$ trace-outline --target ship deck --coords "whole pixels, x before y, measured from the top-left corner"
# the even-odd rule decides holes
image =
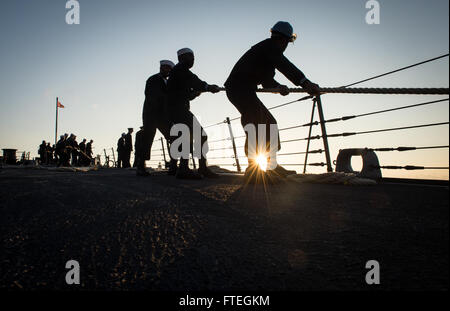
[[[374,186],[353,186],[318,184],[297,184],[290,182],[272,186],[243,186],[243,176],[225,175],[216,180],[182,181],[160,173],[147,177],[136,177],[133,170],[107,169],[78,173],[4,168],[0,174],[1,237],[3,248],[0,257],[0,286],[5,289],[73,289],[65,284],[66,262],[72,259],[79,261],[81,272],[81,284],[78,289],[108,290],[112,289],[185,291],[204,290],[257,290],[280,291],[325,290],[448,290],[449,228],[449,211],[448,184],[401,183],[390,180]],[[381,284],[375,287],[365,283],[366,262],[376,259],[380,264]]]

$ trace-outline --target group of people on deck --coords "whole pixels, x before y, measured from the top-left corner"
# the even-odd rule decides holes
[[[297,39],[292,27],[288,22],[279,21],[271,28],[271,37],[251,47],[236,63],[224,85],[228,99],[241,114],[241,123],[244,128],[250,124],[254,124],[256,131],[256,139],[249,139],[248,131],[245,146],[245,152],[248,158],[248,166],[245,172],[246,182],[253,183],[262,178],[271,181],[276,181],[296,172],[289,171],[277,164],[276,153],[281,147],[278,139],[277,146],[271,146],[270,125],[276,125],[277,121],[256,95],[258,85],[268,88],[277,89],[280,94],[284,96],[289,94],[288,86],[279,84],[274,78],[276,69],[284,75],[294,84],[301,87],[311,95],[319,95],[320,87],[307,79],[303,73],[283,55],[289,43]],[[169,143],[174,142],[179,136],[171,135],[171,127],[177,124],[185,124],[191,132],[190,141],[191,153],[194,141],[193,134],[194,126],[200,125],[190,110],[190,101],[204,92],[216,93],[220,91],[220,87],[214,84],[209,84],[198,77],[190,70],[194,64],[194,52],[188,48],[181,48],[177,53],[179,63],[175,64],[169,60],[160,60],[160,72],[147,79],[145,90],[145,99],[142,116],[143,125],[141,134],[136,139],[135,149],[137,172],[137,176],[145,176],[149,174],[145,168],[145,161],[150,159],[150,151],[157,128]],[[168,173],[182,179],[216,178],[219,176],[208,168],[206,156],[207,150],[207,136],[202,128],[202,132],[200,145],[203,149],[199,158],[199,167],[197,171],[191,170],[188,165],[189,157],[174,158],[170,152],[171,159]],[[267,170],[263,172],[256,161],[256,157],[261,153],[265,153],[268,160]],[[259,141],[258,128],[261,124],[266,126],[265,140]]]
[[[92,138],[88,143],[86,139],[84,139],[79,144],[76,139],[78,137],[74,134],[70,134],[65,134],[60,136],[60,138],[56,144],[52,146],[44,141],[42,143],[39,147],[38,153],[40,156],[40,163],[48,165],[51,164],[55,164],[58,166],[89,166],[93,159],[93,142]]]

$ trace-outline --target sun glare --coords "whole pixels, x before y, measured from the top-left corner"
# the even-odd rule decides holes
[[[263,171],[266,171],[268,163],[267,162],[267,157],[265,155],[261,154],[259,154],[256,158],[256,162]]]

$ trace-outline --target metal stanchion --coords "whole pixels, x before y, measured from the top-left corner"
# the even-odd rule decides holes
[[[236,143],[235,145],[235,140],[232,129],[231,124],[230,118],[228,117],[227,116],[226,121],[228,125],[229,130],[233,148],[235,159],[238,172],[241,172],[241,168],[237,154]]]
[[[114,150],[114,148],[111,148],[113,157],[114,164],[113,162],[114,166],[116,166],[116,160]]]
[[[195,170],[196,168],[196,163],[193,155],[191,152],[191,156],[193,167]]]
[[[106,149],[104,149],[105,161],[107,169],[108,167],[109,169],[109,159],[106,153]]]
[[[324,116],[322,106],[320,95],[316,97],[317,102],[317,106],[319,114],[321,128],[323,141],[324,145],[326,159],[327,169],[328,172],[332,172],[333,170],[332,168],[330,155],[328,142]]]
[[[164,161],[165,163],[167,162],[166,159],[166,155],[164,145],[164,141],[162,136],[160,139],[161,140],[161,144],[162,148]]]
[[[308,159],[310,143],[312,130],[314,118],[315,109],[317,100],[314,97],[313,101],[313,105],[312,109],[311,118],[310,124],[308,137],[306,150],[305,155],[304,168],[303,172],[305,175],[306,171],[307,163]]]

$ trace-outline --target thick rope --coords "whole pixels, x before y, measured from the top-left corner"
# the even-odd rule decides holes
[[[320,93],[341,93],[364,94],[398,94],[421,95],[446,95],[450,94],[449,88],[354,88],[332,87],[326,88],[320,88]],[[269,93],[279,93],[279,88],[261,88],[256,90],[256,92]],[[306,91],[302,88],[289,88],[289,93],[306,93]],[[220,90],[224,91],[225,87]]]

